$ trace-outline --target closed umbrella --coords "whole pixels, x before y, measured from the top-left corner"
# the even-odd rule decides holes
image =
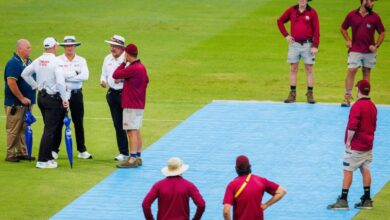
[[[27,126],[26,125],[25,134],[25,139],[27,151],[29,159],[30,162],[31,160],[32,151],[33,139],[33,132],[31,126],[36,120],[36,119],[32,114],[30,106],[29,105],[25,114],[24,120]]]
[[[68,158],[71,168],[73,167],[73,153],[72,138],[72,134],[70,126],[71,122],[71,120],[68,115],[68,113],[67,112],[64,118],[65,130],[65,140],[67,155],[68,153]]]

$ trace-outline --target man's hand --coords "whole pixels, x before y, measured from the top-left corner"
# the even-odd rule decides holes
[[[350,142],[346,142],[345,145],[346,149],[350,149],[351,147],[351,143]]]
[[[286,39],[288,43],[292,43],[294,40],[295,39],[291,36],[289,35],[284,38]]]
[[[377,50],[377,46],[375,45],[371,45],[370,44],[369,49],[372,53],[375,53]]]
[[[318,52],[318,48],[314,47],[312,47],[310,51],[312,54],[313,55],[315,56]]]
[[[268,207],[268,205],[264,203],[265,204],[261,204],[261,207],[264,212]]]
[[[63,101],[63,107],[67,109],[69,108],[69,101],[67,100],[65,101]]]
[[[27,106],[31,104],[31,100],[25,97],[24,97],[19,101],[21,101],[23,105]]]
[[[101,81],[100,85],[102,88],[106,88],[107,87],[107,83],[105,81]]]
[[[351,40],[347,40],[346,43],[346,47],[348,48],[352,48],[352,41]]]

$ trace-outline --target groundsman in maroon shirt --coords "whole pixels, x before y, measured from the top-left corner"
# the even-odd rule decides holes
[[[352,100],[352,90],[355,76],[359,68],[362,67],[363,79],[370,81],[370,77],[371,69],[375,66],[376,60],[376,53],[383,41],[385,36],[385,30],[380,17],[377,13],[373,12],[374,0],[360,0],[361,4],[359,8],[349,12],[341,26],[341,32],[346,42],[346,46],[348,49],[348,72],[345,81],[345,91],[344,100],[341,105],[343,107],[349,107]],[[350,26],[352,30],[352,39],[349,37],[348,30]],[[376,43],[374,36],[376,31],[379,35]]]
[[[277,23],[279,29],[281,33],[286,39],[289,44],[288,55],[287,61],[290,65],[290,92],[287,99],[283,101],[286,103],[292,103],[296,101],[296,90],[299,61],[302,59],[305,65],[305,69],[307,74],[307,102],[311,104],[315,103],[313,92],[314,81],[313,66],[315,63],[315,57],[318,52],[318,48],[320,40],[320,28],[318,16],[316,10],[308,5],[308,0],[298,0],[298,4],[290,7],[278,18]],[[284,25],[287,21],[291,23],[291,30],[289,34]]]
[[[154,220],[154,218],[151,210],[151,206],[155,199],[158,199],[158,205],[157,220],[190,220],[190,214],[189,199],[191,198],[197,207],[196,212],[192,220],[200,220],[205,209],[205,202],[197,187],[191,182],[183,178],[182,175],[189,167],[187,164],[183,164],[183,162],[180,158],[174,157],[168,161],[168,165],[161,170],[166,177],[166,178],[155,183],[144,199],[142,204],[144,215],[146,220]]]
[[[350,110],[349,118],[346,130],[345,139],[345,152],[343,162],[344,170],[344,174],[341,194],[335,203],[328,206],[328,209],[345,210],[349,209],[348,200],[348,195],[349,189],[352,183],[353,173],[355,170],[360,169],[363,177],[363,184],[364,194],[361,198],[360,202],[355,204],[355,208],[364,209],[373,209],[373,204],[370,195],[371,176],[370,171],[370,164],[372,160],[372,153],[374,138],[374,134],[376,130],[377,113],[377,109],[375,105],[369,97],[370,90],[371,86],[368,80],[361,80],[357,83],[358,91],[357,95],[358,99],[353,105]]]

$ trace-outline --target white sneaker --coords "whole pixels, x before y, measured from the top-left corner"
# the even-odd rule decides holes
[[[87,151],[80,153],[79,151],[78,158],[87,159],[92,159],[92,155],[87,152]]]
[[[114,158],[114,160],[119,161],[120,161],[126,160],[130,157],[122,154],[120,154]]]
[[[57,160],[58,158],[58,153],[54,151],[51,152],[53,158],[55,159],[53,160]]]
[[[46,162],[39,162],[39,160],[36,164],[36,167],[39,168],[43,169],[50,168],[57,168],[57,163],[52,161],[51,159],[50,161]]]

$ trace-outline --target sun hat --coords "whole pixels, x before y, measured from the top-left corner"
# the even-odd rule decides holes
[[[43,44],[44,48],[48,49],[54,47],[54,46],[59,44],[58,43],[53,37],[47,37],[43,42]]]
[[[109,44],[118,46],[125,47],[125,38],[119,35],[115,35],[109,40],[105,40],[106,43],[110,43]]]
[[[173,157],[169,159],[166,166],[161,169],[161,172],[167,177],[173,176],[177,176],[182,174],[189,169],[189,165],[183,163],[183,162],[180,158],[176,157]]]
[[[75,36],[65,36],[64,38],[64,42],[58,44],[61,46],[68,46],[73,45],[78,46],[82,44],[80,42],[76,42],[76,40]]]

